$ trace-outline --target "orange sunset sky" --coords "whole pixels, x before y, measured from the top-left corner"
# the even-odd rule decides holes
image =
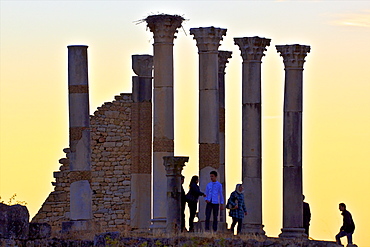
[[[64,156],[62,149],[68,146],[67,45],[88,45],[90,100],[90,113],[105,102],[113,100],[115,95],[125,92],[131,92],[131,54],[152,54],[152,34],[140,20],[150,15],[163,13],[181,15],[186,19],[174,42],[175,134],[175,155],[190,156],[184,171],[187,185],[192,175],[197,174],[198,158],[198,56],[195,41],[189,33],[189,28],[214,26],[228,29],[219,49],[233,52],[226,69],[226,162],[227,194],[233,191],[236,183],[241,182],[241,69],[242,61],[238,46],[234,45],[233,38],[257,36],[270,38],[271,42],[262,61],[263,177],[263,223],[267,236],[276,236],[281,232],[282,224],[282,142],[284,67],[282,59],[276,51],[275,45],[294,44],[311,45],[311,51],[306,57],[303,86],[304,105],[303,116],[303,191],[311,207],[312,218],[310,232],[312,239],[333,240],[343,222],[337,204],[343,201],[353,216],[356,226],[353,242],[362,247],[370,245],[370,60],[370,1],[175,1],[8,1],[0,0],[0,197],[6,202],[16,192],[18,200],[26,201],[32,218],[52,190],[53,172],[59,170],[58,160]]]

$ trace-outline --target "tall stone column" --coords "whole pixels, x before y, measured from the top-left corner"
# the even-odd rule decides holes
[[[63,222],[63,227],[65,231],[86,229],[86,226],[83,226],[86,221],[92,219],[92,193],[90,185],[91,179],[91,157],[90,134],[89,103],[88,77],[87,46],[81,45],[75,45],[73,46],[68,46],[68,81],[69,103],[69,133],[70,151],[69,155],[70,165],[70,216],[71,222]]]
[[[173,41],[178,28],[181,27],[181,24],[184,19],[180,16],[170,15],[153,15],[146,18],[147,25],[154,36],[154,88],[153,92],[154,102],[154,113],[153,117],[154,121],[153,158],[153,210],[152,229],[165,229],[166,225],[166,187],[165,170],[163,164],[163,156],[173,156],[174,152],[174,125],[173,92]]]
[[[226,29],[211,27],[202,27],[198,28],[190,28],[190,34],[194,36],[197,44],[199,57],[199,181],[201,190],[205,190],[207,184],[210,180],[210,171],[214,170],[218,171],[220,167],[220,155],[219,132],[219,111],[218,64],[218,48],[222,39],[222,36],[226,35]],[[200,222],[204,222],[205,218],[205,204],[204,200],[200,200],[199,207],[199,218]]]
[[[151,166],[152,150],[151,146],[152,142],[152,82],[153,56],[149,55],[132,55],[132,65],[133,71],[138,75],[132,77],[132,101],[133,99],[131,116],[132,130],[132,140],[131,145],[132,157],[131,180],[131,219],[130,223],[132,228],[139,229],[148,229],[150,225],[151,215]]]
[[[239,46],[243,60],[242,67],[242,157],[242,180],[245,188],[244,195],[246,199],[245,203],[249,214],[244,218],[243,227],[243,232],[248,233],[261,234],[265,234],[262,223],[262,156],[262,138],[261,129],[262,125],[261,116],[261,60],[264,55],[265,47],[270,45],[270,39],[255,37],[245,37],[241,38],[234,38],[235,44]]]
[[[231,57],[232,53],[231,51],[219,51],[218,56],[218,73],[219,95],[219,136],[220,154],[220,158],[219,177],[218,179],[224,189],[223,194],[224,198],[226,198],[226,192],[225,169],[225,71],[226,65]],[[227,224],[226,223],[226,208],[222,209],[224,210],[220,210],[220,222]]]
[[[282,232],[278,237],[287,238],[293,238],[308,237],[304,234],[303,221],[302,185],[302,110],[303,106],[302,101],[303,67],[307,53],[310,52],[310,46],[300,45],[297,44],[293,45],[277,45],[276,48],[283,58],[285,69],[284,113],[283,140],[283,225]]]
[[[166,204],[167,213],[166,232],[171,233],[177,233],[181,231],[181,173],[185,164],[189,159],[189,157],[182,157],[167,156],[163,157],[164,164],[163,162],[166,171],[167,181],[167,206]]]

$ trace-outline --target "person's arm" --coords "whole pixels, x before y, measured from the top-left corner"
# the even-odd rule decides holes
[[[235,200],[235,194],[236,193],[232,192],[228,201],[232,207],[233,209],[236,205]]]
[[[222,184],[218,182],[218,195],[220,207],[220,210],[223,210],[224,208],[223,203],[224,205],[224,201],[222,188]]]
[[[198,196],[203,196],[204,194],[205,193],[201,192],[199,186],[197,184],[193,183],[192,185],[191,183],[191,188],[195,195],[196,194]]]
[[[206,194],[205,198],[204,198],[207,203],[209,203],[210,199],[209,195],[210,197],[209,192],[209,187],[207,183],[206,189],[206,193],[204,194]]]
[[[347,213],[343,214],[343,225],[342,227],[344,231],[347,231],[350,226],[352,225],[351,216],[349,212],[345,212]]]
[[[220,203],[222,206],[225,202],[224,201],[223,193],[222,184],[220,183],[219,195],[220,197]]]

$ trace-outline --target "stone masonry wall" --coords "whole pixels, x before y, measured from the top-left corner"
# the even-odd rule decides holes
[[[90,117],[91,130],[92,170],[92,177],[91,188],[93,193],[92,200],[93,219],[100,227],[99,231],[121,231],[130,229],[131,171],[132,158],[131,157],[131,117],[132,99],[131,94],[121,94],[116,96],[114,101],[105,103],[95,111],[93,116]],[[31,222],[48,223],[52,226],[53,234],[61,230],[61,223],[69,220],[69,188],[70,184],[69,179],[69,162],[68,158],[69,148],[63,150],[66,154],[67,158],[60,159],[58,163],[61,163],[60,170],[54,173],[54,177],[56,181],[52,183],[55,187]]]

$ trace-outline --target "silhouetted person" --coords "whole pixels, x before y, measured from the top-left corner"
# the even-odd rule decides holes
[[[183,187],[184,179],[186,177],[182,176],[181,177],[181,231],[185,231],[186,230],[185,225],[185,213],[186,199],[185,192]]]
[[[205,200],[207,204],[206,205],[206,211],[205,230],[209,232],[209,228],[211,212],[213,211],[213,231],[217,232],[218,221],[218,217],[219,209],[223,209],[224,200],[223,196],[222,187],[221,183],[217,181],[217,173],[216,171],[212,171],[211,170],[210,175],[211,182],[208,183],[206,189],[206,195]]]
[[[238,225],[237,230],[237,234],[241,233],[243,221],[244,216],[247,215],[247,210],[244,201],[244,188],[241,184],[237,184],[236,187],[235,191],[232,192],[229,199],[228,200],[227,205],[229,205],[229,216],[232,217],[232,222],[230,230],[234,233],[234,228],[237,223]]]
[[[308,203],[307,202],[303,202],[303,226],[305,230],[305,234],[306,233],[308,237],[309,235],[309,229],[311,217],[310,207]],[[303,194],[303,199],[304,201],[305,197]]]
[[[340,229],[340,231],[336,236],[336,242],[341,245],[341,241],[340,238],[346,236],[347,236],[347,240],[348,244],[352,244],[352,235],[355,229],[355,225],[350,212],[346,210],[346,206],[344,203],[340,203],[339,206],[339,210],[342,211],[343,220],[343,224]]]
[[[199,196],[204,196],[206,195],[202,192],[200,190],[199,185],[198,187],[199,177],[197,176],[193,176],[191,179],[189,186],[189,191],[186,196],[187,201],[190,213],[189,220],[189,231],[192,232],[194,231],[194,220],[196,213],[198,201]]]

